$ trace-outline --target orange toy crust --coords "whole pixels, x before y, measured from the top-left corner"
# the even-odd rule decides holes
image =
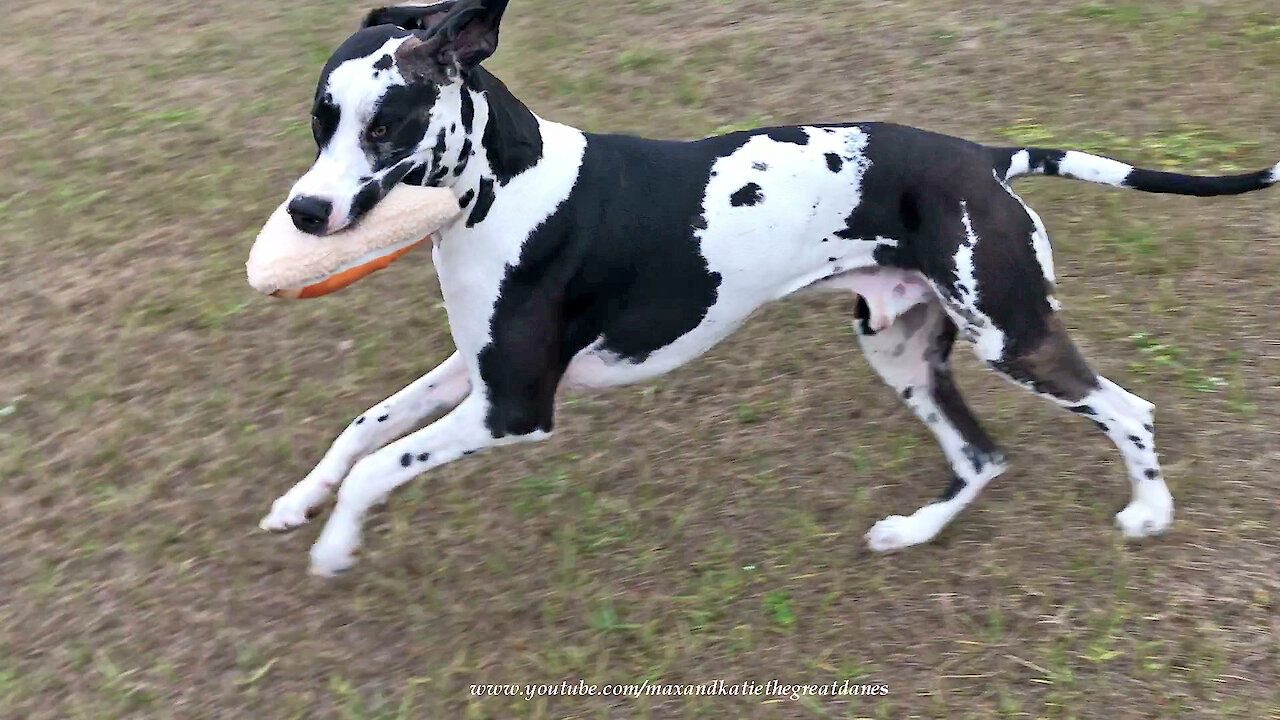
[[[358,266],[341,271],[318,282],[301,288],[278,290],[271,295],[276,298],[293,299],[308,299],[328,295],[350,286],[361,279],[388,266],[424,242],[425,238],[413,244]]]

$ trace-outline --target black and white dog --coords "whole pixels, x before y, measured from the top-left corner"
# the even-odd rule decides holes
[[[929,541],[1007,467],[1004,457],[967,408],[952,381],[948,359],[957,334],[972,343],[983,362],[1012,381],[1094,421],[1121,450],[1132,487],[1132,501],[1115,519],[1126,537],[1161,534],[1171,523],[1173,503],[1157,462],[1151,405],[1093,372],[1073,345],[1058,314],[1049,237],[1039,217],[1010,190],[1009,180],[1039,173],[1152,192],[1207,196],[1237,194],[1277,184],[1280,167],[1245,175],[1203,178],[1145,170],[1077,151],[992,148],[903,126],[873,123],[768,128],[686,143],[590,134],[537,117],[479,64],[496,50],[505,0],[459,0],[375,10],[324,66],[311,114],[319,158],[291,191],[290,212],[298,228],[320,236],[355,223],[398,182],[451,188],[465,212],[434,247],[433,255],[457,352],[439,367],[353,421],[309,475],[275,503],[261,527],[281,531],[301,525],[337,487],[337,504],[311,553],[312,571],[327,576],[351,567],[366,512],[416,475],[485,448],[544,439],[552,432],[556,391],[561,385],[600,387],[648,380],[698,357],[741,325],[758,307],[804,289],[856,293],[855,331],[871,365],[936,435],[953,473],[940,499],[910,514],[882,519],[866,535],[871,549],[887,552]],[[427,416],[444,411],[443,418],[398,440]]]

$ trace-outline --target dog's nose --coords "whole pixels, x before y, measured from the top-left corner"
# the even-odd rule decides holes
[[[289,204],[287,210],[295,225],[298,229],[309,234],[320,235],[325,228],[332,209],[332,203],[327,200],[313,196],[302,195],[294,198]]]

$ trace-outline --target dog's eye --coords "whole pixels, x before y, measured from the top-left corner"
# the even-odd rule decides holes
[[[369,137],[373,139],[379,139],[386,135],[387,131],[387,127],[384,125],[380,125],[374,127],[369,130]]]

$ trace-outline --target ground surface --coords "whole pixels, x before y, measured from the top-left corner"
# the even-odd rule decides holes
[[[1015,464],[938,542],[897,556],[872,556],[860,536],[878,517],[915,508],[942,488],[944,463],[925,431],[871,375],[854,347],[848,299],[816,297],[773,307],[705,358],[653,385],[563,400],[557,440],[471,459],[419,480],[372,518],[362,564],[348,578],[324,583],[304,573],[315,526],[278,538],[255,529],[271,500],[306,473],[348,419],[450,354],[445,316],[425,252],[333,299],[287,304],[253,294],[242,266],[254,231],[313,156],[305,118],[317,70],[365,9],[345,2],[7,0],[0,54],[0,570],[0,715],[17,718],[1243,717],[1280,717],[1280,541],[1276,525],[1280,452],[1280,193],[1214,201],[1150,197],[1044,179],[1019,185],[1054,233],[1063,302],[1076,339],[1101,371],[1157,404],[1162,452],[1180,514],[1167,538],[1126,546],[1110,524],[1128,495],[1116,452],[1090,426],[990,377],[963,352],[959,380]],[[586,3],[516,0],[492,68],[541,115],[585,127],[684,139],[738,126],[798,121],[894,120],[994,143],[1069,144],[1159,166],[1197,170],[1265,167],[1280,157],[1280,16],[1273,0],[1096,2],[1035,0],[646,0]],[[523,699],[470,697],[470,683],[554,683],[587,682],[874,682],[891,691],[876,699]]]

